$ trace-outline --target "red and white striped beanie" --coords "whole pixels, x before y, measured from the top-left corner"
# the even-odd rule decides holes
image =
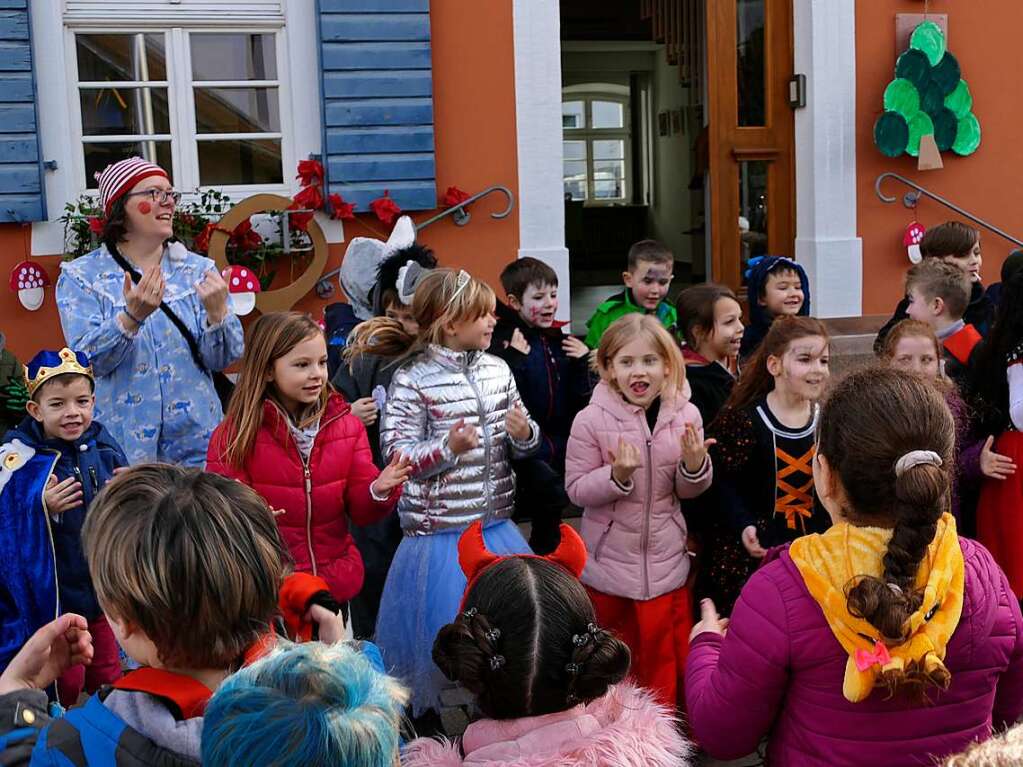
[[[141,157],[136,156],[122,160],[107,166],[102,172],[95,174],[100,194],[100,200],[106,215],[109,215],[114,202],[128,192],[138,183],[147,177],[158,176],[169,178],[166,172],[157,165],[148,161]]]

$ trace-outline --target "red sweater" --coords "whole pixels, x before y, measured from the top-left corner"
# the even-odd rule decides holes
[[[252,450],[240,469],[230,466],[225,459],[229,430],[225,421],[214,432],[208,448],[207,470],[245,483],[261,495],[272,508],[285,511],[276,520],[298,571],[320,576],[327,582],[334,597],[341,602],[352,599],[361,589],[364,576],[362,558],[348,530],[348,516],[358,525],[371,524],[383,518],[394,509],[401,491],[396,489],[386,502],[376,502],[371,497],[370,486],[380,473],[373,463],[365,427],[340,395],[332,394],[328,401],[306,466],[290,431],[286,417],[276,405],[268,400],[264,401],[263,419]]]

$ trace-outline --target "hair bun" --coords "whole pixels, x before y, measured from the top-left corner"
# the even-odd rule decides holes
[[[583,647],[577,647],[573,654],[575,673],[570,672],[569,689],[570,702],[588,702],[599,698],[605,694],[610,686],[619,682],[625,677],[630,666],[631,656],[628,646],[620,639],[605,631],[592,633],[592,640]],[[586,655],[585,660],[575,660],[579,655]]]

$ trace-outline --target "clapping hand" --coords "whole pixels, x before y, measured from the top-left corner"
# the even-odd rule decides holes
[[[68,669],[75,665],[91,663],[94,651],[86,619],[82,616],[72,613],[65,613],[55,620],[45,625],[34,633],[11,661],[0,677],[0,695],[20,689],[43,689],[51,684]]]
[[[763,558],[767,552],[761,545],[758,538],[756,526],[750,525],[743,529],[741,536],[741,540],[744,546],[751,557],[758,559]]]
[[[222,276],[216,269],[209,269],[195,285],[196,291],[206,310],[210,325],[220,324],[226,317],[228,312],[228,286],[226,280],[230,277],[227,269]]]
[[[73,476],[59,482],[54,474],[50,474],[44,492],[44,500],[47,512],[57,514],[65,512],[80,506],[83,498],[82,485]]]
[[[133,284],[131,277],[127,272],[125,273],[122,293],[125,301],[126,312],[130,315],[130,319],[140,322],[144,320],[158,308],[162,302],[165,289],[165,282],[161,266],[158,262],[146,270],[137,284]]]
[[[687,423],[681,439],[682,462],[687,472],[694,474],[702,468],[707,457],[708,449],[717,443],[715,439],[701,440],[699,433],[692,423]]]
[[[372,396],[358,399],[351,403],[351,411],[367,427],[373,425],[377,421],[379,413],[376,401]]]
[[[520,404],[517,404],[507,411],[505,422],[506,432],[514,439],[520,442],[527,440],[530,434],[530,428],[528,419]]]
[[[980,469],[984,476],[995,479],[1003,480],[1014,474],[1017,467],[1011,458],[997,453],[992,450],[994,436],[989,436],[985,443],[980,456]]]
[[[640,467],[640,450],[630,443],[626,442],[624,438],[620,436],[616,451],[609,451],[609,457],[612,463],[612,475],[617,482],[624,485],[628,484],[633,474]]]
[[[405,483],[411,474],[411,461],[400,453],[395,452],[388,464],[380,473],[371,487],[373,494],[381,498],[390,496],[394,489]]]
[[[464,419],[460,419],[457,423],[452,426],[448,434],[448,446],[456,456],[478,447],[479,440],[475,425],[470,424],[466,424]]]
[[[562,345],[563,350],[568,357],[578,359],[586,357],[590,351],[588,346],[582,341],[576,337],[568,334],[563,340]]]
[[[698,635],[702,633],[712,633],[723,635],[726,633],[729,621],[728,619],[721,619],[717,612],[716,607],[711,599],[703,599],[701,602],[701,619],[693,627],[690,634],[690,643]]]

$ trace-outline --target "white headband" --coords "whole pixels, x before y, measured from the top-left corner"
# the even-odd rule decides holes
[[[470,274],[463,269],[461,269],[457,277],[457,284],[456,289],[445,306],[445,310],[451,305],[462,291],[469,283],[471,280]]]
[[[916,450],[908,452],[897,461],[895,465],[895,471],[896,477],[900,477],[908,470],[918,465],[929,464],[940,467],[943,463],[941,458],[936,452],[927,450]]]

